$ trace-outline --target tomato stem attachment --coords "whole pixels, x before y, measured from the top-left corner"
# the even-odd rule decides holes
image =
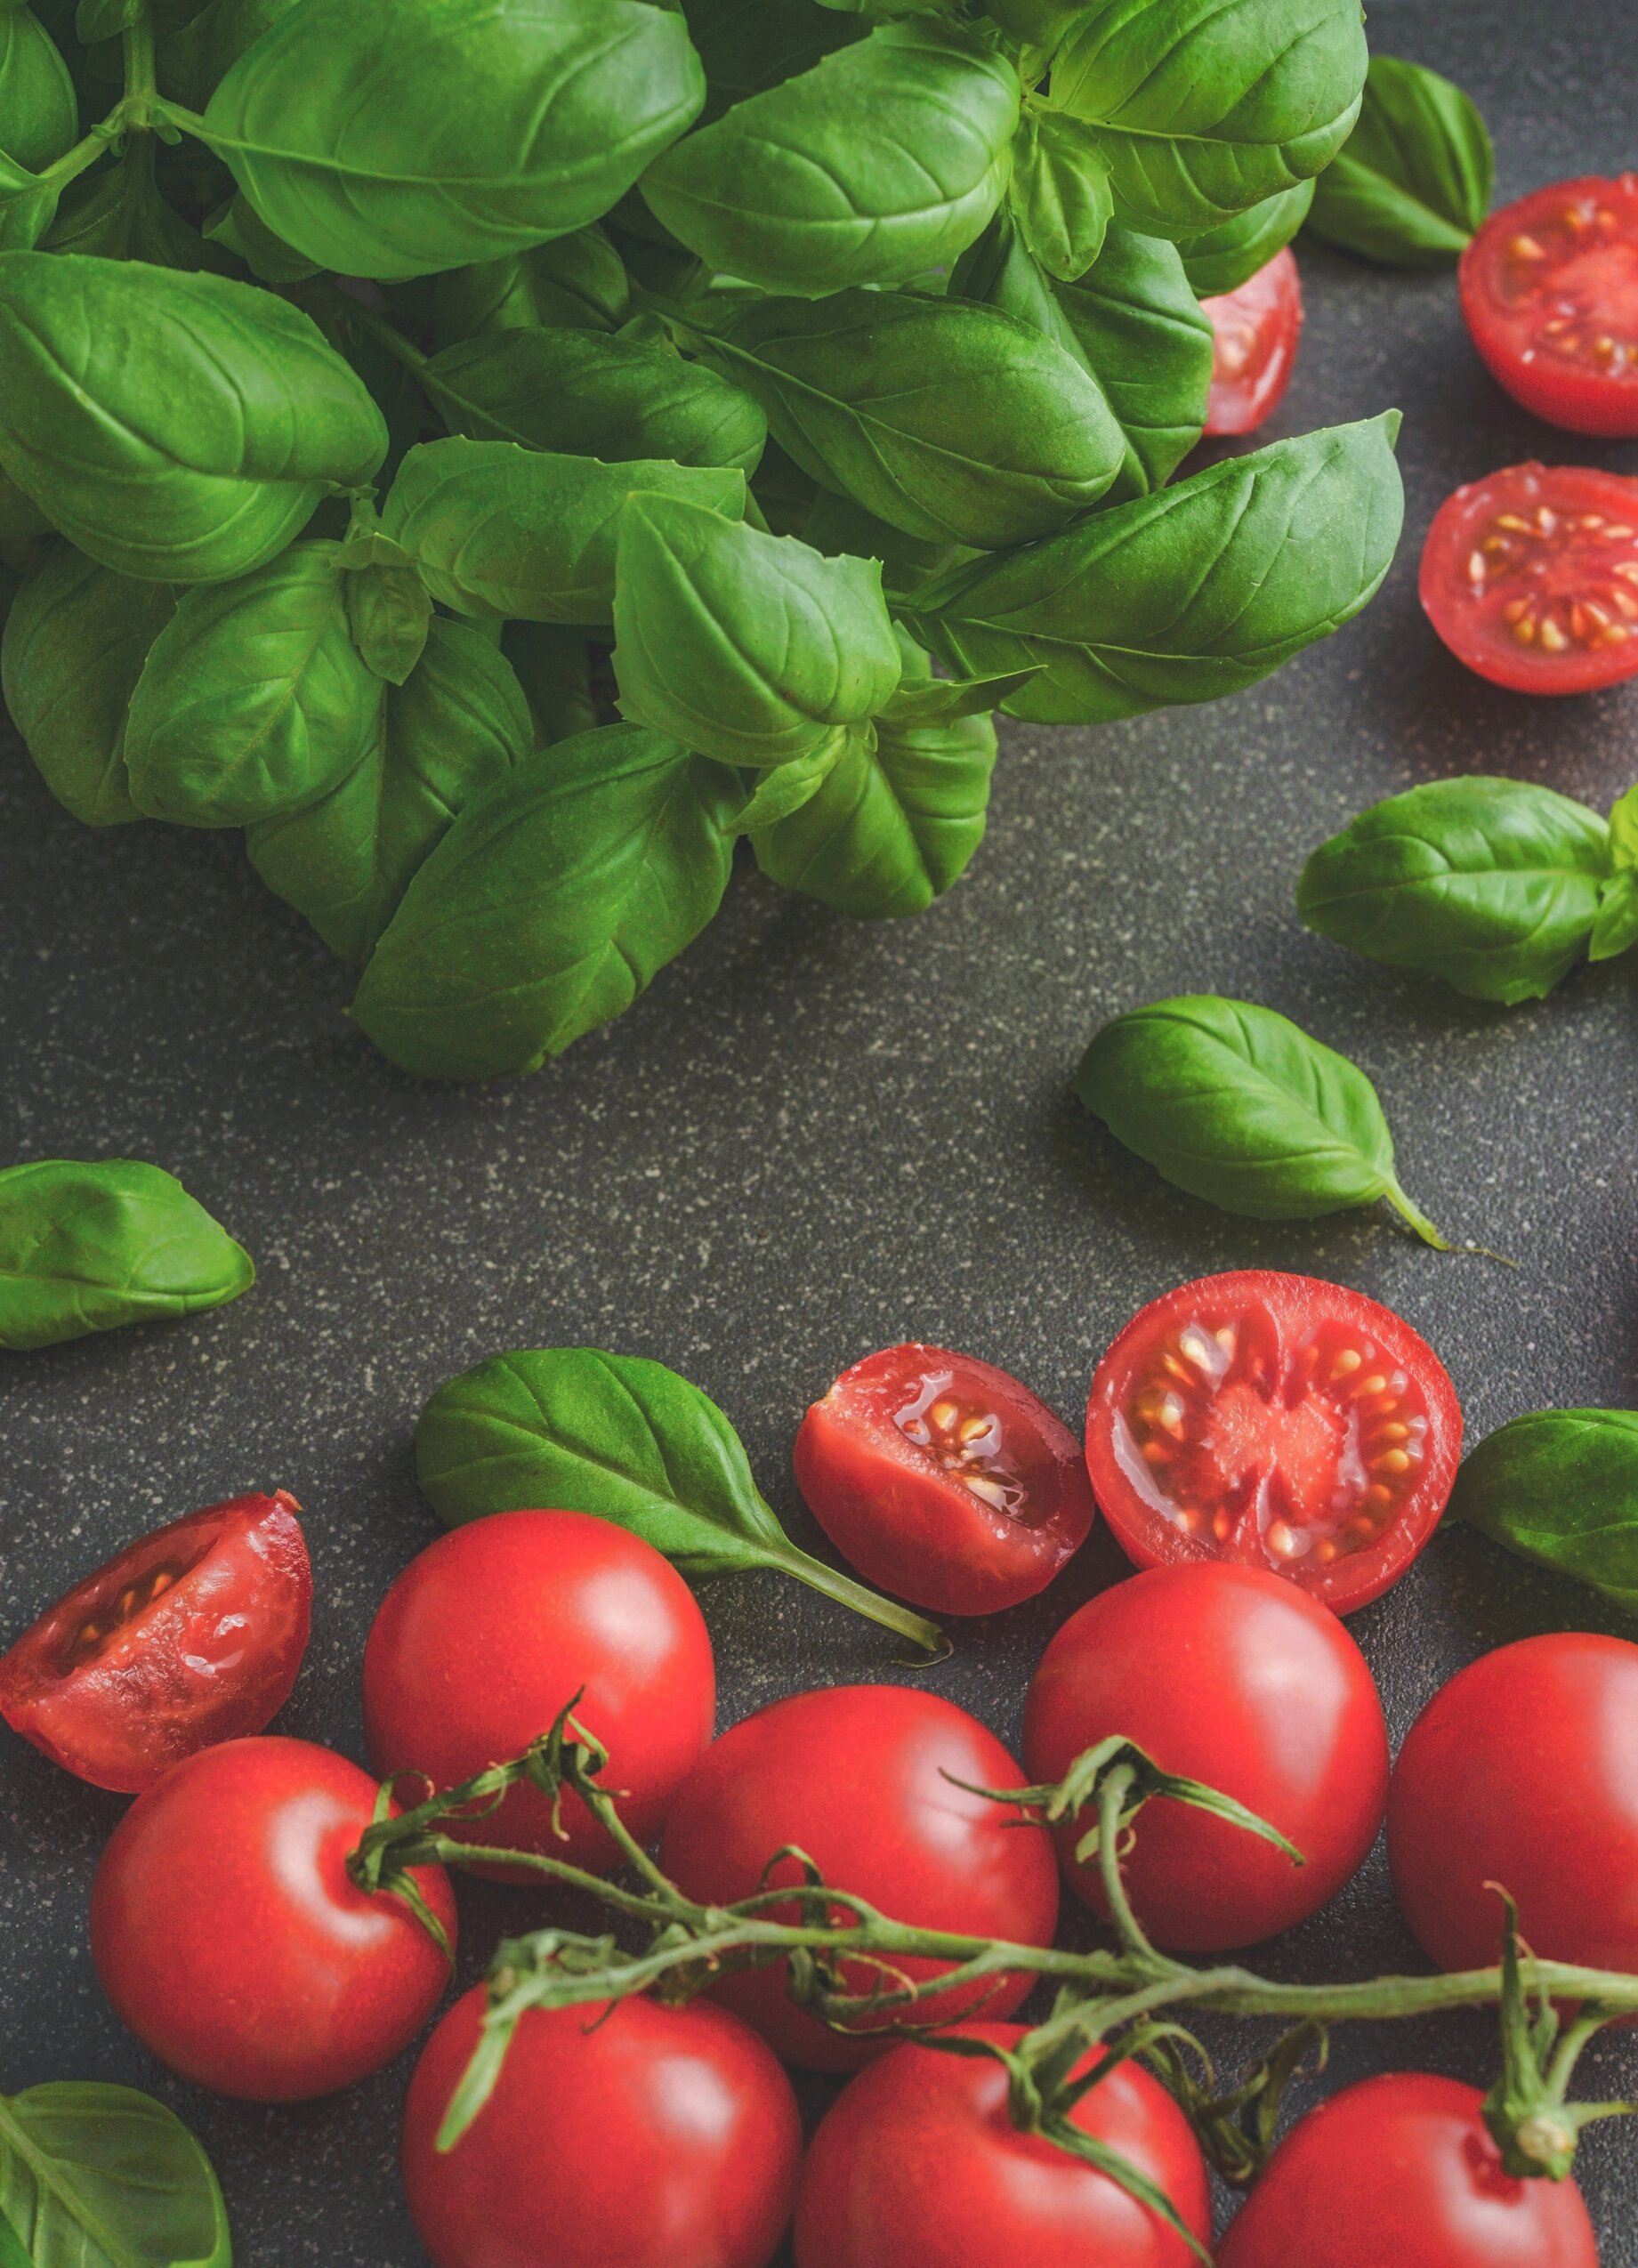
[[[1516,1905],[1505,1890],[1490,1884],[1504,1905],[1505,1918],[1500,2005],[1503,2070],[1482,2105],[1485,2120],[1508,2172],[1521,2178],[1543,2176],[1559,2182],[1570,2175],[1580,2130],[1586,2125],[1610,2117],[1638,2113],[1638,2105],[1624,2102],[1571,2105],[1566,2097],[1581,2050],[1618,2011],[1597,2004],[1583,2008],[1561,2034],[1561,2016],[1537,1980],[1534,2014],[1525,1981]]]

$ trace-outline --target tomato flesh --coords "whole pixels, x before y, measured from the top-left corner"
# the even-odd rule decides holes
[[[244,1496],[204,1508],[139,1538],[72,1588],[0,1658],[0,1715],[20,1735],[75,1775],[108,1789],[135,1795],[151,1786],[175,1763],[209,1745],[261,1732],[292,1691],[309,1639],[311,1571],[294,1497],[280,1492]]]
[[[1233,293],[1205,298],[1200,304],[1213,323],[1214,367],[1204,432],[1208,436],[1235,436],[1253,432],[1265,421],[1284,397],[1294,369],[1303,312],[1299,270],[1290,247],[1285,247]]]
[[[1548,422],[1572,431],[1613,438],[1638,437],[1638,172],[1612,178],[1586,177],[1545,187],[1492,214],[1461,258],[1460,286],[1464,313],[1477,350],[1497,380],[1527,408]]]
[[[974,1615],[999,1610],[1042,1591],[1084,1541],[1095,1513],[1079,1445],[1054,1415],[1018,1381],[988,1363],[934,1346],[912,1342],[878,1352],[845,1371],[805,1416],[794,1450],[795,1469],[804,1499],[833,1542],[870,1582],[937,1613]]]
[[[1087,1414],[1086,1457],[1094,1495],[1123,1549],[1140,1568],[1213,1558],[1280,1574],[1339,1613],[1354,1610],[1382,1594],[1423,1549],[1448,1501],[1459,1459],[1462,1417],[1450,1379],[1431,1348],[1397,1315],[1351,1289],[1308,1278],[1249,1270],[1189,1282],[1143,1308],[1115,1341],[1094,1373]]]

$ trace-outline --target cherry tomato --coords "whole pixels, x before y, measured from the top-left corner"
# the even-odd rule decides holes
[[[1406,1918],[1431,1959],[1447,1971],[1488,1965],[1500,1957],[1505,1910],[1492,1884],[1506,1889],[1519,1907],[1521,1933],[1538,1957],[1630,1973],[1638,1970],[1638,1772],[1634,1770],[1634,1728],[1638,1725],[1638,1645],[1611,1637],[1570,1633],[1528,1638],[1485,1655],[1442,1687],[1414,1725],[1395,1766],[1389,1803],[1389,1852],[1396,1891]]]
[[[304,1741],[266,1736],[215,1746],[184,1760],[131,1806],[106,1846],[92,1887],[91,1947],[99,1975],[117,2014],[161,2061],[187,2078],[226,2094],[262,2103],[300,2101],[345,2087],[391,2060],[428,2021],[448,1980],[448,1963],[406,1901],[356,1888],[345,1863],[375,1811],[376,1784],[347,1759]],[[441,1868],[416,1870],[421,1893],[454,1946],[456,1925],[453,1893]]]
[[[577,1695],[576,1719],[609,1749],[605,1784],[624,1795],[621,1814],[640,1842],[653,1839],[672,1795],[712,1737],[716,1697],[713,1651],[705,1622],[687,1585],[658,1551],[609,1521],[573,1511],[515,1511],[472,1521],[439,1538],[399,1576],[380,1608],[366,1646],[363,1707],[369,1755],[383,1777],[414,1772],[443,1789],[525,1751]],[[546,1798],[523,1785],[483,1819],[449,1824],[450,1835],[481,1844],[545,1852],[594,1868],[616,1864],[616,1845],[573,1795],[561,1804],[562,1836],[554,1832]]]
[[[1479,2090],[1443,2077],[1390,2073],[1342,2091],[1301,2121],[1286,2137],[1217,2249],[1218,2268],[1598,2268],[1597,2248],[1586,2208],[1575,2183],[1509,2176],[1482,2119]]]
[[[1207,436],[1239,436],[1254,431],[1266,420],[1284,396],[1294,367],[1303,313],[1299,272],[1294,254],[1287,246],[1234,292],[1201,301],[1214,329],[1214,367],[1205,432]]]
[[[1591,468],[1548,468],[1534,463],[1510,467],[1456,490],[1436,513],[1424,545],[1420,570],[1420,601],[1441,641],[1464,664],[1493,682],[1523,693],[1569,695],[1602,689],[1638,674],[1638,480]]]
[[[1615,438],[1638,436],[1638,173],[1610,179],[1588,177],[1550,185],[1493,214],[1470,243],[1459,265],[1463,312],[1479,354],[1505,389],[1535,416],[1571,431]]]
[[[260,1732],[290,1695],[308,1642],[311,1594],[310,1560],[293,1497],[248,1495],[208,1506],[141,1537],[73,1587],[0,1658],[0,1716],[56,1763],[95,1786],[137,1794],[153,1785],[171,1765],[209,1745]]]
[[[1188,1282],[1142,1309],[1109,1347],[1092,1382],[1085,1450],[1095,1497],[1122,1548],[1138,1566],[1219,1560],[1276,1572],[1338,1612],[1351,1612],[1385,1592],[1424,1546],[1448,1499],[1459,1461],[1463,1421],[1450,1377],[1427,1344],[1396,1314],[1353,1290],[1311,1278],[1250,1270]]]
[[[796,2268],[1190,2268],[1196,2256],[1178,2233],[1109,2178],[1046,2140],[1020,2132],[1008,2116],[1006,2072],[999,2063],[904,2043],[851,2081],[821,2123],[810,2147],[798,2196],[795,2242]],[[1071,2115],[1075,2125],[1114,2149],[1164,2191],[1202,2243],[1211,2235],[1210,2192],[1202,2153],[1182,2111],[1155,2079],[1126,2062],[1084,2095]],[[1022,2027],[988,2023],[963,2029],[1009,2046],[1022,2036]]]
[[[434,2141],[456,2083],[479,2040],[485,1991],[476,1986],[447,2012],[423,2051],[411,2084],[403,2127],[402,2166],[413,2216],[434,2268],[767,2268],[789,2222],[802,2150],[800,2119],[789,2082],[765,2045],[733,2016],[706,2003],[671,2010],[642,1998],[620,2003],[604,2019],[593,2010],[529,2011],[520,2022],[492,2095],[452,2151],[439,2153]]]
[[[986,1728],[949,1701],[916,1689],[851,1686],[810,1691],[769,1705],[716,1740],[679,1792],[666,1822],[661,1863],[689,1896],[703,1902],[732,1903],[756,1892],[776,1852],[794,1844],[815,1861],[827,1881],[869,1900],[892,1918],[934,1929],[1048,1945],[1055,1929],[1059,1895],[1051,1848],[1040,1832],[1008,1824],[1017,1813],[969,1789],[1024,1785],[1017,1763]],[[892,2020],[880,2019],[881,2040],[850,2039],[833,2033],[788,1999],[784,1965],[725,1977],[716,1990],[722,2002],[755,2026],[785,2061],[818,2070],[855,2070],[884,2043]],[[994,1993],[937,1997],[911,2011],[914,2022],[954,2021],[981,2005],[985,2015],[1009,2015],[1028,1993],[1029,1978],[1006,1978]],[[767,1877],[775,1885],[803,1878],[797,1862],[785,1859]],[[939,1973],[940,1963],[907,1958],[901,1967],[915,1979]],[[857,1990],[870,1991],[881,1980],[865,1968],[848,1971]]]
[[[1095,1513],[1078,1441],[1048,1408],[1016,1380],[987,1362],[913,1342],[876,1352],[843,1373],[803,1419],[793,1457],[803,1497],[831,1539],[871,1583],[938,1613],[976,1616],[1009,1607],[1043,1590],[1084,1541]]]
[[[1390,1763],[1381,1702],[1362,1654],[1334,1616],[1283,1579],[1243,1566],[1204,1564],[1159,1569],[1115,1585],[1074,1615],[1048,1646],[1028,1695],[1024,1747],[1032,1781],[1056,1782],[1082,1752],[1116,1733],[1134,1740],[1164,1769],[1229,1794],[1280,1831],[1305,1857],[1302,1868],[1259,1836],[1171,1799],[1143,1807],[1121,1875],[1138,1918],[1159,1945],[1183,1951],[1216,1951],[1248,1945],[1289,1928],[1324,1905],[1364,1860],[1383,1818]],[[1069,1885],[1094,1911],[1106,1911],[1096,1865],[1073,1858],[1086,1820],[1060,1832],[1060,1852]]]

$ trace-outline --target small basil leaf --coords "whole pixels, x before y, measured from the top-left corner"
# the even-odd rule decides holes
[[[127,2087],[94,2082],[58,2082],[36,2086],[0,2103],[0,2223],[31,2230],[32,2246],[20,2257],[44,2268],[231,2268],[232,2250],[226,2210],[214,2172],[200,2144],[178,2118],[154,2099]]]
[[[1610,811],[1609,820],[1612,860],[1617,872],[1638,866],[1638,787],[1634,787],[1619,798]]]
[[[182,270],[226,272],[234,266],[227,254],[184,221],[161,193],[156,179],[156,142],[151,134],[132,135],[122,157],[109,167],[82,176],[69,186],[52,224],[42,238],[42,249],[121,261],[134,260]]]
[[[880,714],[882,721],[900,730],[923,730],[942,726],[975,714],[988,714],[1028,683],[1030,672],[1017,672],[997,677],[974,680],[924,679],[901,682]]]
[[[146,12],[146,0],[78,0],[75,21],[75,36],[85,45],[116,37],[142,20]]]
[[[319,272],[315,264],[274,233],[239,191],[204,223],[202,235],[207,243],[221,246],[244,262],[259,281],[276,287],[301,281]]]
[[[434,289],[434,331],[440,348],[489,332],[513,328],[568,327],[612,332],[631,312],[631,282],[618,252],[601,227],[593,225],[500,259],[466,266],[437,276]]]
[[[1552,1409],[1515,1418],[1482,1440],[1461,1465],[1447,1516],[1476,1528],[1511,1552],[1586,1584],[1627,1612],[1638,1612],[1638,1412],[1616,1409]]]
[[[344,580],[343,595],[351,634],[359,656],[373,674],[401,687],[419,663],[428,638],[432,601],[415,567],[391,561],[369,564],[349,572]]]
[[[0,13],[0,148],[18,169],[35,174],[50,165],[73,145],[78,131],[78,109],[73,82],[61,53],[33,11],[25,6]]]
[[[1426,68],[1378,52],[1372,56],[1360,119],[1341,152],[1319,179],[1308,227],[1321,240],[1387,265],[1414,269],[1434,268],[1454,262],[1488,214],[1494,186],[1494,157],[1490,138],[1478,109],[1460,88]]]
[[[1199,299],[1229,295],[1251,278],[1295,238],[1314,202],[1315,182],[1307,179],[1266,199],[1206,231],[1179,243],[1177,248],[1190,287]]]
[[[1049,275],[1066,281],[1081,276],[1100,254],[1113,212],[1108,162],[1081,121],[1026,104],[1015,140],[1009,200],[1024,241]]]
[[[1597,911],[1588,947],[1588,959],[1596,964],[1619,956],[1638,941],[1638,872],[1627,866],[1604,881],[1600,891]]]
[[[853,744],[872,738],[874,727],[867,723],[835,729],[811,754],[750,775],[754,782],[752,793],[734,813],[729,824],[732,834],[751,835],[797,812],[814,797]]]
[[[502,633],[502,650],[515,672],[531,713],[535,746],[544,746],[592,730],[600,721],[591,685],[589,649],[585,636],[562,626],[507,622]]]

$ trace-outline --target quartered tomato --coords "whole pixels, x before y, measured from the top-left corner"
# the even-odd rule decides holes
[[[141,1538],[72,1588],[0,1658],[0,1716],[55,1762],[96,1786],[125,1793],[141,1793],[180,1760],[209,1745],[261,1732],[292,1691],[308,1642],[312,1593],[309,1558],[294,1498],[282,1492],[244,1496],[206,1507]]]
[[[1351,1289],[1312,1278],[1250,1270],[1190,1281],[1144,1307],[1112,1344],[1092,1381],[1085,1450],[1095,1497],[1122,1547],[1137,1566],[1215,1559],[1279,1573],[1339,1613],[1360,1608],[1391,1586],[1425,1545],[1448,1501],[1459,1460],[1463,1421],[1451,1379],[1427,1344],[1395,1313]]]
[[[935,1612],[972,1616],[1007,1608],[1041,1591],[1084,1541],[1095,1513],[1079,1443],[1051,1411],[1020,1382],[984,1361],[918,1342],[877,1352],[843,1373],[804,1416],[793,1454],[803,1498],[834,1543],[870,1582]]]
[[[1422,604],[1440,639],[1465,666],[1494,682],[1523,692],[1561,695],[1597,690],[1638,674],[1638,480],[1591,468],[1545,467],[1533,463],[1510,467],[1455,491],[1434,517],[1423,551],[1419,587]]]
[[[1214,365],[1205,432],[1209,437],[1247,434],[1261,425],[1282,400],[1294,368],[1303,312],[1299,271],[1294,254],[1287,246],[1233,293],[1206,298],[1200,303],[1214,325]]]
[[[1638,436],[1638,172],[1610,179],[1588,177],[1551,185],[1496,212],[1474,237],[1460,261],[1460,288],[1464,312],[1476,348],[1496,378],[1523,406],[1547,422],[1580,432],[1618,438]]]

